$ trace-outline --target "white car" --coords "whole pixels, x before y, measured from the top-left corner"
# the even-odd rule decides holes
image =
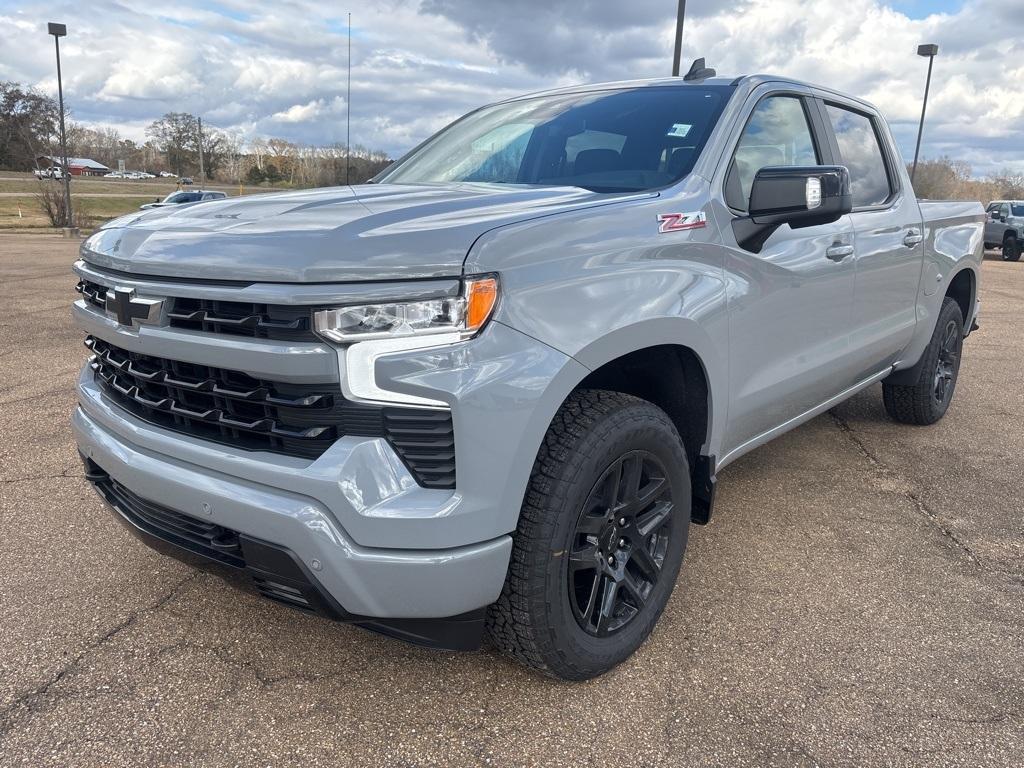
[[[162,178],[177,178],[177,175],[168,171],[161,171],[158,175]]]
[[[123,172],[115,171],[104,175],[104,178],[124,178],[125,174]]]

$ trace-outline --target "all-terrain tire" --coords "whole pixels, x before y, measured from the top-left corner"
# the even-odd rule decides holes
[[[1002,257],[1004,261],[1010,261],[1015,262],[1020,260],[1021,256],[1021,243],[1014,235],[1007,235],[1003,243],[1002,250]]]
[[[688,539],[691,499],[689,467],[683,443],[670,417],[650,402],[625,394],[601,390],[578,390],[568,397],[553,420],[538,452],[513,539],[513,549],[506,581],[498,600],[488,610],[487,631],[490,641],[501,651],[547,675],[577,681],[602,674],[628,658],[648,637],[672,593]],[[649,554],[657,549],[660,565],[648,582],[636,572],[633,557],[641,563],[640,545]],[[657,512],[664,521],[654,534],[644,534]],[[592,556],[598,565],[579,565],[584,558]],[[622,586],[609,586],[619,572]],[[627,504],[629,486],[637,489]],[[647,504],[658,493],[657,507]]]
[[[895,384],[883,381],[883,400],[886,411],[896,421],[909,424],[928,425],[937,422],[946,412],[952,400],[958,376],[963,340],[964,319],[960,307],[953,299],[946,297],[943,301],[932,337],[924,353],[918,379],[915,383],[907,385]]]

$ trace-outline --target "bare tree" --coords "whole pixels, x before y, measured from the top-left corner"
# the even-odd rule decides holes
[[[36,158],[52,146],[56,136],[59,110],[55,100],[30,88],[25,88],[14,82],[0,82],[0,167],[16,170],[28,170],[36,166]]]

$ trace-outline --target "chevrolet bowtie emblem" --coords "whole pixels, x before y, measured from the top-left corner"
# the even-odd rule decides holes
[[[120,325],[134,325],[138,322],[155,322],[159,317],[163,301],[159,299],[136,298],[134,289],[119,287],[107,289],[105,304],[107,312],[113,314]]]

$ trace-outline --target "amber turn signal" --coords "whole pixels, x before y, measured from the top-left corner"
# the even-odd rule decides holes
[[[466,316],[466,328],[470,331],[477,331],[486,323],[496,305],[498,293],[498,286],[496,277],[480,278],[466,280],[466,297],[467,301]]]

